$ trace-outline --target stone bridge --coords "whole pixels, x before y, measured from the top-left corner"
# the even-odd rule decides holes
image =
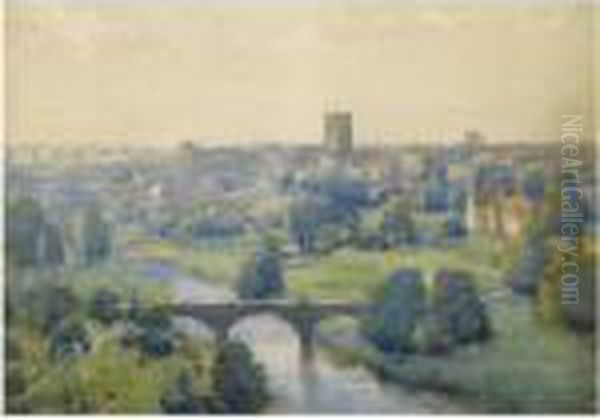
[[[303,357],[311,357],[314,351],[314,341],[318,324],[324,319],[336,316],[347,316],[359,318],[367,314],[370,310],[370,306],[366,304],[334,301],[326,301],[312,302],[285,300],[244,300],[246,301],[169,304],[161,305],[158,309],[165,310],[176,316],[192,318],[199,321],[209,327],[214,332],[217,343],[222,343],[228,338],[230,330],[239,321],[248,317],[264,314],[271,314],[287,322],[298,335]]]

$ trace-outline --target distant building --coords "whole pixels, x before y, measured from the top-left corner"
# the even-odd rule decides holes
[[[348,162],[352,159],[353,145],[353,124],[351,112],[341,112],[327,112],[324,116],[324,136],[323,140],[325,151],[338,162]]]

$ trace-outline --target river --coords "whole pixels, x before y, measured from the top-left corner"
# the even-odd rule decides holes
[[[466,409],[451,402],[441,395],[421,391],[415,392],[394,384],[380,382],[373,374],[361,367],[342,366],[331,357],[331,351],[318,347],[315,352],[315,357],[309,362],[301,358],[298,340],[290,326],[273,316],[262,315],[244,320],[233,328],[231,335],[249,345],[258,360],[264,365],[269,381],[269,388],[273,398],[266,411],[270,413],[293,414],[356,414],[360,413],[383,414],[411,414],[464,413]],[[143,270],[144,277],[169,282],[172,286],[174,300],[179,303],[193,303],[213,301],[233,300],[235,295],[229,290],[212,283],[180,274],[172,267],[153,263],[144,265]],[[181,328],[192,329],[197,333],[206,334],[205,328],[191,320],[178,320]]]

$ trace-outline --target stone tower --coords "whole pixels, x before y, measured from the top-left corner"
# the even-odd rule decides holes
[[[323,136],[324,148],[327,154],[339,162],[348,162],[351,160],[353,148],[353,139],[352,116],[352,112],[337,112],[327,112],[324,116],[324,131]]]

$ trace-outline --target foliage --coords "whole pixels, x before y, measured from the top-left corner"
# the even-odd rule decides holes
[[[559,239],[553,237],[548,241],[553,245],[547,266],[543,273],[543,280],[537,298],[537,308],[543,319],[552,322],[565,323],[575,330],[593,331],[595,323],[595,259],[593,238],[582,236],[579,242],[579,248],[576,255],[560,252],[554,244],[559,243]],[[564,284],[573,285],[571,289],[563,287],[563,276],[572,274]],[[568,248],[563,243],[563,249]]]
[[[213,380],[213,389],[218,400],[221,405],[220,409],[225,413],[255,413],[260,411],[265,405],[268,399],[265,374],[261,365],[254,361],[251,351],[241,342],[226,342],[219,350],[211,372]]]
[[[65,259],[65,252],[62,233],[54,224],[45,223],[43,232],[44,238],[42,250],[42,259],[46,265],[60,265],[64,263]]]
[[[311,253],[316,251],[317,240],[320,227],[324,221],[324,215],[326,208],[325,204],[320,200],[310,197],[306,197],[295,201],[290,205],[289,212],[289,224],[290,236],[296,243],[299,249],[303,253]]]
[[[191,374],[186,371],[182,371],[177,378],[174,384],[161,396],[160,403],[163,412],[167,414],[194,414],[206,412],[202,398],[194,388]]]
[[[31,313],[35,323],[41,327],[43,331],[48,332],[60,327],[64,321],[71,317],[79,311],[80,306],[80,302],[69,287],[63,285],[43,284],[39,284],[32,292],[33,305]]]
[[[59,265],[64,263],[64,250],[62,233],[58,227],[48,222],[41,206],[36,200],[28,197],[22,197],[8,204],[7,211],[7,227],[6,231],[7,249],[7,256],[10,262],[23,267],[30,267],[42,264]]]
[[[478,289],[483,290],[496,289],[504,284],[506,269],[514,264],[515,254],[508,244],[494,237],[471,235],[464,241],[450,247],[410,247],[385,251],[368,251],[352,249],[343,249],[319,258],[304,258],[286,268],[286,281],[289,293],[295,296],[304,296],[316,299],[343,299],[357,301],[365,301],[373,291],[385,283],[387,277],[399,267],[413,268],[423,272],[424,277],[433,276],[441,269],[452,269],[467,270],[473,273]]]
[[[5,391],[8,397],[10,397],[24,394],[26,392],[27,384],[24,375],[23,370],[20,364],[12,363],[14,364],[9,364],[6,372]]]
[[[188,218],[181,223],[184,232],[194,238],[200,240],[214,240],[232,238],[239,236],[245,233],[245,216],[243,211],[230,208],[220,208],[216,206],[211,207],[207,206],[203,206],[198,209]]]
[[[414,242],[416,238],[415,225],[412,216],[412,209],[410,203],[401,200],[397,200],[389,205],[384,212],[383,219],[380,227],[381,233],[384,239],[384,242],[387,247],[392,247],[404,244],[409,244]]]
[[[83,227],[82,230],[83,252],[84,260],[87,265],[93,265],[99,262],[106,260],[109,256],[111,252],[111,241],[110,228],[100,210],[97,206],[92,205],[88,207],[84,215]]]
[[[15,200],[7,206],[7,229],[6,233],[7,241],[8,257],[17,264],[23,266],[29,266],[36,265],[38,261],[39,245],[45,221],[43,211],[39,203],[32,198],[26,197]]]
[[[119,306],[120,302],[120,296],[114,291],[102,288],[97,290],[94,294],[90,303],[89,314],[91,318],[97,320],[103,324],[107,325],[111,324],[120,318],[120,310]]]
[[[87,331],[83,323],[74,321],[71,321],[61,324],[57,329],[53,331],[50,337],[50,353],[53,358],[62,358],[76,356],[83,354],[89,351],[91,346],[90,339]]]
[[[358,177],[340,168],[315,176],[305,182],[302,196],[294,201],[290,206],[288,215],[290,235],[296,243],[301,252],[306,254],[316,252],[320,246],[325,250],[331,250],[344,244],[348,238],[356,235],[360,222],[361,210],[373,204],[368,184]]]
[[[421,273],[416,270],[405,270],[397,270],[390,276],[385,284],[376,291],[373,298],[374,310],[363,322],[362,327],[363,335],[381,351],[388,354],[405,352],[413,350],[413,335],[418,322],[424,314],[426,293]]]
[[[542,227],[534,228],[527,234],[522,247],[522,254],[512,272],[510,280],[510,285],[515,292],[530,295],[535,295],[539,289],[546,264],[546,246],[544,238],[545,233]]]
[[[285,286],[278,247],[263,244],[252,259],[244,265],[238,285],[238,295],[243,299],[263,299],[282,295],[285,290]]]
[[[159,358],[171,355],[175,349],[175,341],[174,332],[171,319],[167,313],[159,310],[146,310],[140,308],[137,312],[128,314],[134,317],[129,319],[128,328],[125,329],[122,339],[122,343],[126,346],[133,345],[137,346],[142,354],[151,358]]]
[[[491,333],[487,311],[485,305],[478,295],[472,277],[467,271],[442,271],[437,274],[433,290],[433,300],[432,307],[436,324],[437,337],[433,337],[434,341],[433,345],[435,351],[444,351],[456,344],[461,344],[488,339]]]

